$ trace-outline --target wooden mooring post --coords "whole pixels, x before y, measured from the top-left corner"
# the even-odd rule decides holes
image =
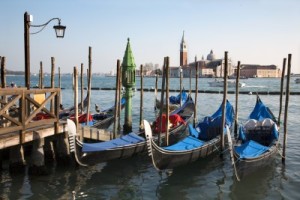
[[[140,131],[144,130],[143,119],[143,91],[144,93],[143,86],[143,75],[144,77],[143,69],[143,65],[140,65],[140,74],[141,72],[140,77],[141,77],[140,84],[141,88],[140,93],[140,122],[139,129]]]
[[[61,70],[59,66],[58,68],[58,80],[59,84],[58,82],[58,86],[61,90],[62,87],[61,82]],[[62,92],[60,92],[60,103],[59,108],[62,103]]]
[[[2,88],[6,88],[6,68],[5,70],[6,58],[4,57],[0,57],[1,67],[1,86]]]
[[[163,73],[162,76],[162,80],[161,95],[160,106],[159,115],[160,119],[163,119],[162,118],[163,111],[164,105],[164,97],[165,87],[166,71],[166,58],[164,58],[164,61],[162,73]],[[159,124],[158,125],[159,129],[158,138],[158,145],[161,146],[161,136],[162,124],[162,120],[160,120]]]
[[[81,109],[81,114],[85,113],[84,112],[83,97],[84,83],[83,79],[84,73],[84,66],[82,62],[81,65],[81,77],[80,75],[81,81],[81,102],[80,100],[81,104],[80,104],[81,106],[80,111]]]
[[[224,75],[224,80],[223,95],[222,112],[222,122],[221,131],[221,152],[223,152],[225,144],[224,141],[224,130],[225,124],[226,108],[227,92],[227,87],[228,71],[228,53],[229,52],[225,51],[225,58]]]
[[[54,88],[55,86],[54,78],[55,74],[55,58],[53,57],[51,57],[51,86],[49,87]],[[51,104],[51,109],[50,107],[51,113],[54,113],[54,102],[52,99]]]
[[[283,65],[281,78],[280,93],[280,99],[279,104],[280,102],[279,109],[279,113],[277,122],[277,126],[280,127],[281,118],[282,108],[283,92],[284,82],[285,74],[286,62],[286,58],[284,58],[283,61]]]
[[[123,79],[122,74],[122,65],[120,65],[120,60],[119,63],[119,76],[118,80],[119,82],[117,91],[118,91],[119,102],[118,107],[117,118],[118,116],[117,125],[118,130],[117,133],[120,134],[121,132],[121,119],[120,121],[121,117],[122,103],[121,101],[122,97],[122,77]]]
[[[169,104],[169,57],[166,57],[166,69],[165,67],[166,75],[166,127],[165,125],[166,129],[165,137],[166,139],[166,146],[169,146],[169,123],[170,125],[169,118],[169,113],[170,109]],[[162,118],[161,119],[162,121]]]
[[[154,89],[155,94],[154,97],[155,95],[154,104],[154,110],[158,109],[157,108],[156,101],[157,103],[157,98],[158,84],[158,78],[159,76],[157,72],[155,75],[155,91]]]
[[[182,84],[183,80],[182,81],[183,77],[182,73],[182,69],[180,66],[180,108],[182,105],[182,88],[183,88]]]
[[[114,114],[115,116],[114,121],[113,134],[113,138],[116,138],[118,133],[119,127],[117,126],[121,125],[118,123],[120,115],[119,117],[119,113],[120,95],[119,91],[120,89],[120,80],[119,82],[121,72],[120,65],[120,60],[117,60],[117,66],[116,83],[115,100],[115,107]]]
[[[240,61],[238,61],[237,69],[236,80],[236,85],[235,100],[235,116],[234,131],[234,138],[237,138],[238,120],[238,104],[239,90],[239,86],[240,70]]]
[[[290,82],[291,68],[291,64],[292,54],[288,54],[287,76],[286,89],[286,96],[285,105],[284,122],[284,132],[283,145],[282,162],[284,165],[285,163],[286,155],[287,137],[288,131],[287,133],[287,128],[288,110],[289,100],[290,86]]]
[[[198,73],[199,63],[197,61],[197,57],[195,56],[196,73],[195,78],[195,99],[194,112],[193,127],[195,128],[197,120],[197,103],[198,99],[197,101],[198,97]],[[192,93],[188,94],[191,95],[191,94]]]
[[[1,67],[0,71],[1,75],[0,73],[1,82],[1,86],[3,89],[6,81],[4,81],[5,71],[2,66],[2,58],[0,55],[0,67]],[[2,170],[2,151],[0,151],[0,170]],[[1,119],[2,120],[3,120],[2,116]]]
[[[89,47],[88,60],[88,67],[89,71],[88,76],[88,100],[87,111],[86,116],[87,114],[86,120],[87,118],[86,124],[89,124],[90,107],[91,101],[91,95],[90,97],[91,92],[91,88],[92,72],[92,47]]]
[[[42,61],[40,61],[40,65],[39,76],[39,88],[42,89],[44,88],[44,83],[43,85],[44,81],[43,66],[43,65]]]

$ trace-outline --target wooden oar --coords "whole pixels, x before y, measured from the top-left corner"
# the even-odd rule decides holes
[[[230,130],[228,126],[226,126],[227,137],[228,141],[228,144],[229,148],[228,146],[230,153],[230,155],[233,167],[234,167],[234,171],[237,181],[240,181],[237,171],[234,159],[233,150],[233,145],[231,137]]]

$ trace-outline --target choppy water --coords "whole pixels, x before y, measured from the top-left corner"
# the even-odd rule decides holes
[[[280,155],[269,165],[245,177],[239,182],[235,180],[228,153],[221,158],[216,154],[187,166],[177,168],[171,173],[164,172],[160,173],[155,170],[149,158],[145,155],[141,155],[128,159],[111,161],[91,167],[59,166],[55,164],[47,167],[51,170],[51,174],[46,176],[30,176],[26,174],[10,175],[6,165],[0,173],[0,199],[72,199],[74,190],[76,199],[209,199],[299,199],[300,195],[300,156],[299,124],[300,104],[299,95],[290,96],[288,119],[288,130],[286,160],[286,164],[282,165]],[[219,106],[223,98],[222,94],[215,94],[199,93],[198,98],[198,119],[213,113]],[[251,91],[279,91],[280,79],[248,79],[243,81],[247,84],[246,88],[240,90]],[[239,117],[241,121],[245,120],[255,104],[256,95],[239,95]],[[103,108],[112,105],[114,98],[114,91],[92,90],[92,105],[97,102]],[[144,92],[144,119],[153,120],[155,115],[153,110],[154,98],[154,92]],[[63,102],[65,106],[72,105],[73,101],[70,77],[63,77],[62,87],[66,88],[63,92]],[[277,117],[279,106],[279,95],[260,95],[263,102],[269,106]],[[136,92],[133,98],[133,126],[138,128],[139,118],[139,101],[140,93]],[[92,87],[112,87],[115,82],[113,78],[94,77]],[[154,87],[155,78],[146,78],[144,88]],[[212,79],[200,79],[199,84],[199,89],[205,88],[209,89],[207,82]],[[179,79],[171,79],[171,88],[179,90]],[[300,91],[300,84],[295,84],[292,78],[291,83],[291,91]],[[236,95],[230,94],[227,98],[234,104]],[[184,79],[184,87],[189,90],[189,79]],[[280,140],[282,144],[283,133],[281,128]],[[37,78],[32,78],[32,84],[36,84]],[[139,78],[136,86],[139,87]],[[23,82],[19,80],[19,86]]]

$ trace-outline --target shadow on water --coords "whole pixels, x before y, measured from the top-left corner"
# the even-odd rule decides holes
[[[240,181],[237,181],[233,176],[233,181],[231,186],[230,187],[230,192],[229,197],[232,199],[263,199],[270,198],[271,195],[274,191],[274,187],[272,186],[272,182],[275,176],[276,172],[276,165],[277,165],[279,161],[275,159],[274,158],[269,164],[252,171],[251,172],[251,173],[246,174],[242,177]],[[278,195],[277,198],[279,197]]]
[[[146,155],[141,155],[126,159],[116,160],[110,161],[104,164],[101,164],[95,166],[82,168],[78,169],[77,176],[79,176],[78,172],[84,177],[84,181],[80,181],[80,182],[74,189],[77,198],[96,199],[142,199],[143,193],[141,186],[143,184],[144,180],[143,176],[145,176],[144,171],[150,163],[150,161]],[[101,170],[95,168],[100,167],[98,166],[102,165]]]
[[[209,199],[218,197],[220,192],[220,185],[223,185],[225,181],[225,175],[223,170],[224,164],[224,160],[219,156],[220,155],[216,153],[206,158],[190,164],[173,169],[171,172],[161,172],[161,176],[162,178],[157,188],[156,194],[159,199]]]

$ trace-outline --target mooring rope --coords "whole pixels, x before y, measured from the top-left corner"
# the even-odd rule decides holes
[[[282,159],[283,157],[285,160],[286,157],[281,154],[283,153],[281,153],[279,145],[276,147],[276,148],[278,152]]]

